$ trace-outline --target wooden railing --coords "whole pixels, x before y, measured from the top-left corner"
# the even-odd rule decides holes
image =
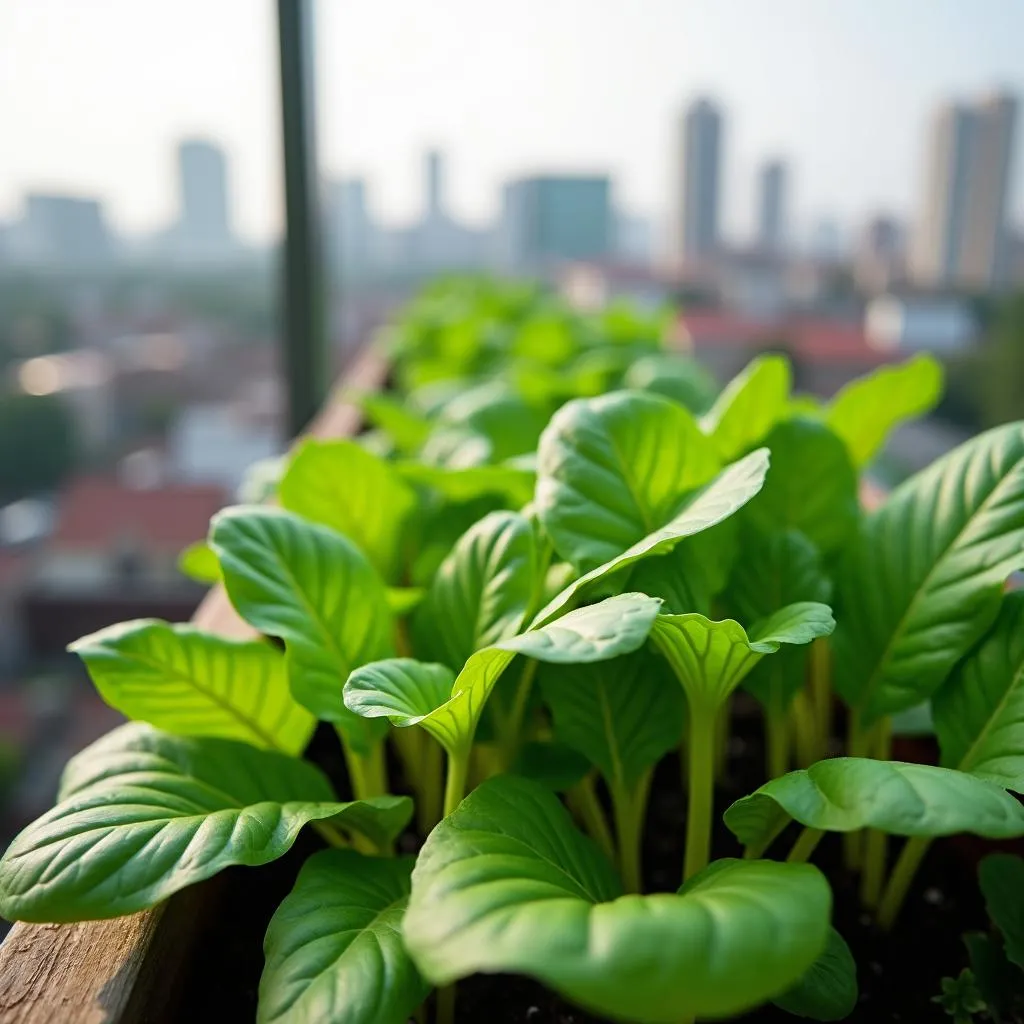
[[[175,995],[196,936],[216,910],[220,888],[217,877],[177,894],[152,910],[109,920],[60,925],[16,924],[0,948],[0,1024],[168,1024],[182,1020],[175,1006]],[[252,635],[252,629],[237,616],[221,586],[209,591],[192,619],[203,630],[238,639]],[[308,433],[323,438],[352,436],[362,424],[358,408],[336,397],[328,402]],[[385,383],[386,363],[370,349],[355,361],[341,383],[356,390],[376,390]]]

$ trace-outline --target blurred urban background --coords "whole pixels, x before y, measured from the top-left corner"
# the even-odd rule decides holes
[[[545,279],[581,304],[626,297],[646,306],[677,305],[680,338],[723,379],[762,349],[788,352],[800,387],[828,396],[853,376],[924,349],[948,364],[948,394],[936,417],[900,432],[875,471],[894,481],[985,426],[1024,416],[1024,172],[1018,141],[1024,7],[997,0],[832,0],[656,0],[598,7],[580,0],[527,0],[482,10],[467,0],[384,0],[372,6],[322,1],[316,11],[323,242],[329,259],[332,373],[422,281],[444,272],[489,272]],[[0,731],[0,843],[50,802],[62,762],[115,721],[64,648],[68,640],[115,620],[146,615],[187,619],[203,592],[176,569],[178,551],[204,535],[210,514],[237,496],[248,467],[285,447],[278,251],[282,216],[275,22],[272,0],[139,4],[125,0],[10,0],[0,7]]]

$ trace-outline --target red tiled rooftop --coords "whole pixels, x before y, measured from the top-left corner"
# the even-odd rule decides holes
[[[693,340],[696,349],[726,346],[754,349],[786,341],[796,357],[811,363],[822,364],[836,363],[847,364],[852,363],[869,367],[879,365],[899,357],[899,353],[882,352],[870,345],[860,325],[837,319],[807,318],[785,318],[758,320],[719,310],[696,310],[682,314],[682,321]]]
[[[170,485],[149,489],[130,488],[116,481],[99,478],[78,478],[60,497],[52,543],[55,547],[82,548],[108,547],[124,536],[129,536],[153,548],[178,549],[206,535],[210,517],[225,504],[228,496],[220,487],[205,485]]]

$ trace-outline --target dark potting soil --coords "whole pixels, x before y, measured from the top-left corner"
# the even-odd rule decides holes
[[[943,840],[934,844],[921,867],[897,925],[890,934],[881,933],[859,907],[856,879],[842,867],[840,836],[828,835],[818,848],[812,860],[830,877],[835,899],[833,922],[849,944],[858,966],[860,1002],[848,1020],[854,1024],[941,1024],[951,1019],[930,999],[939,992],[942,977],[956,975],[968,964],[961,933],[988,927],[976,881],[976,862],[993,844],[970,839]],[[219,908],[192,955],[180,993],[179,1010],[168,1019],[196,1024],[250,1024],[255,1018],[257,990],[263,964],[262,941],[272,911],[289,891],[304,859],[322,845],[312,830],[305,830],[289,855],[261,869],[231,868],[218,892]],[[583,1012],[531,980],[517,976],[478,975],[458,983],[457,1024],[604,1024],[605,1019]],[[678,758],[669,757],[659,766],[653,781],[644,853],[644,877],[648,891],[674,891],[679,885],[683,857],[685,810]],[[739,856],[738,844],[721,823],[721,812],[735,799],[752,791],[763,781],[763,751],[757,718],[735,717],[727,775],[716,795],[715,856]],[[345,792],[344,768],[332,736],[319,733],[311,752]],[[751,1024],[779,1024],[799,1019],[768,1006],[736,1019]],[[781,857],[796,831],[781,836],[769,853]],[[417,843],[411,835],[401,844],[411,851]],[[898,851],[900,840],[892,841],[889,852]]]

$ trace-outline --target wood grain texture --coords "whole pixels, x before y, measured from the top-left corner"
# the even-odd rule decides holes
[[[186,1019],[175,1003],[175,992],[193,940],[217,906],[221,886],[216,878],[180,893],[155,909],[111,920],[65,925],[16,924],[0,947],[0,1024],[168,1024]],[[221,587],[215,587],[205,596],[192,620],[203,629],[237,639],[254,632],[235,612]],[[342,400],[336,392],[310,430],[311,435],[324,438],[352,436],[361,426],[361,410]],[[376,390],[386,382],[387,363],[371,348],[354,360],[340,386],[357,390]]]

